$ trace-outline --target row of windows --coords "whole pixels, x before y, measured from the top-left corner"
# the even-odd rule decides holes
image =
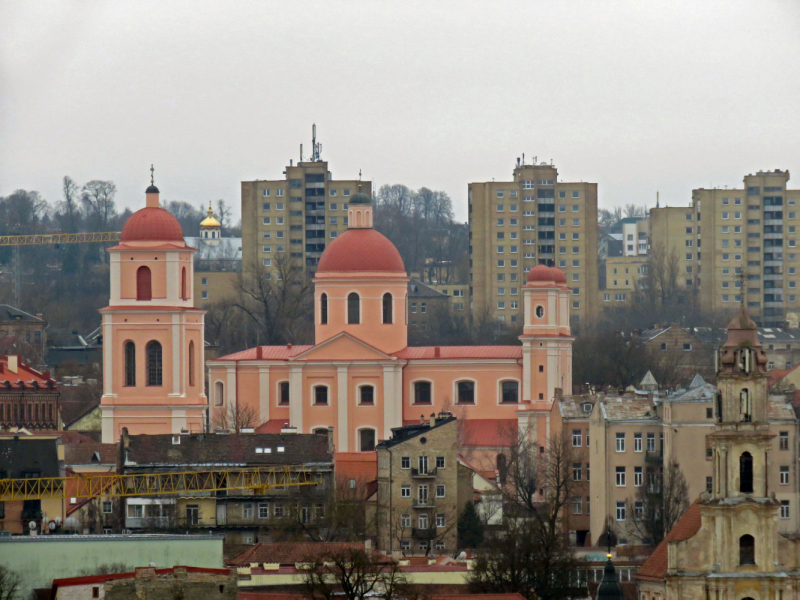
[[[348,211],[349,205],[345,203],[340,205],[336,203],[329,203],[329,210],[334,211],[339,210]],[[281,202],[276,202],[274,206],[276,211],[285,210],[285,203]],[[272,210],[272,203],[262,203],[262,211],[267,212]],[[324,203],[317,203],[318,208],[307,208],[307,210],[324,210]]]
[[[347,298],[347,309],[346,307],[347,324],[360,324],[362,319],[360,298],[359,294],[355,292],[351,292]],[[393,324],[393,298],[392,294],[387,292],[382,296],[382,324]],[[320,323],[324,325],[329,323],[329,316],[328,297],[326,293],[320,295]],[[416,303],[413,308],[416,309]]]
[[[429,514],[423,513],[418,516],[418,529],[429,529]],[[436,528],[441,528],[446,527],[446,518],[444,513],[437,513],[435,519],[435,524]],[[400,524],[401,528],[406,528],[411,527],[412,518],[410,514],[401,514]]]
[[[615,438],[615,448],[616,452],[626,452],[626,433],[622,432],[617,432]],[[643,452],[643,440],[642,433],[633,433],[634,444],[633,451],[636,452]],[[647,452],[656,452],[655,433],[646,433],[646,440],[647,443],[646,448]],[[660,437],[663,441],[663,434],[660,434]]]
[[[418,506],[425,506],[430,501],[429,492],[429,484],[420,484],[417,488],[417,496],[416,498]],[[435,488],[436,498],[444,498],[446,495],[446,484],[436,484]],[[401,498],[411,498],[411,484],[403,484],[401,487]]]
[[[463,405],[475,405],[477,401],[477,386],[475,381],[468,380],[456,381],[454,387],[456,402]],[[433,392],[433,384],[429,381],[417,381],[413,383],[413,403],[416,404],[428,405],[432,404]],[[519,399],[519,382],[513,381],[499,381],[499,401],[502,403],[518,403]]]
[[[429,458],[427,455],[418,456],[418,472],[422,474],[427,474],[429,471]],[[437,470],[445,468],[445,457],[441,456],[437,456],[435,459],[435,466]],[[407,456],[403,456],[401,459],[401,469],[411,469],[411,459]]]
[[[279,188],[274,190],[277,197],[283,197],[285,194],[285,189]],[[272,196],[272,189],[263,189],[261,194],[265,197],[269,197]],[[342,190],[342,196],[347,197],[351,196],[351,191],[348,187]],[[329,196],[333,197],[337,196],[339,190],[335,189],[329,189]]]
[[[152,274],[150,268],[146,266],[141,266],[137,269],[136,278],[136,297],[137,301],[152,301]],[[189,288],[187,280],[187,271],[186,267],[182,267],[181,271],[180,290],[180,299],[189,301],[190,297]]]
[[[519,252],[519,248],[518,245],[510,245],[509,248],[510,253],[515,254]],[[505,254],[505,246],[496,246],[496,254]],[[558,254],[567,254],[567,247],[561,247],[561,245],[558,249]],[[580,247],[574,246],[572,249],[572,254],[580,254]],[[535,245],[535,240],[525,240],[525,244]],[[530,256],[527,252],[524,258],[534,258],[534,254],[530,252]]]
[[[506,191],[509,191],[509,197],[514,198],[518,197],[518,192],[515,190],[496,190],[496,198],[504,198]],[[523,189],[533,189],[533,182],[524,181],[523,184]],[[567,198],[567,192],[564,190],[558,190],[558,198],[563,199]],[[570,196],[574,199],[580,198],[580,190],[573,190]],[[547,183],[540,183],[540,185],[552,185],[554,184],[553,180],[542,180]],[[533,201],[533,197],[525,197],[530,199],[530,201]],[[530,188],[525,186],[530,182]],[[549,197],[554,197],[553,195],[549,195]]]
[[[162,346],[158,341],[152,340],[146,344],[145,350],[146,386],[161,386],[163,381]],[[124,363],[125,378],[124,385],[128,387],[136,386],[136,349],[134,341],[125,341],[124,346]],[[190,340],[188,351],[188,361],[187,370],[189,386],[195,386],[195,349],[194,342]]]

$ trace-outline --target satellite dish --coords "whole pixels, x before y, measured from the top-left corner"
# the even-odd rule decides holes
[[[30,521],[28,525],[29,529],[31,530],[35,530],[37,526],[35,521]]]

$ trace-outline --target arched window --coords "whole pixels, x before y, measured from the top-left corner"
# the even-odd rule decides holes
[[[124,351],[125,365],[125,386],[135,386],[136,384],[135,349],[135,344],[131,340],[125,343]]]
[[[427,381],[418,381],[414,383],[414,404],[432,404],[431,383]]]
[[[501,485],[503,485],[506,483],[507,475],[507,457],[503,454],[498,454],[496,459],[497,465],[497,469]]]
[[[187,275],[186,268],[183,266],[181,274],[181,297],[184,301],[188,299],[187,284],[187,278],[186,280]]]
[[[742,493],[753,493],[753,462],[752,455],[748,452],[744,452],[740,457],[740,484],[739,491]]]
[[[501,384],[501,403],[518,403],[518,392],[519,384],[515,381],[503,381]]]
[[[162,347],[160,343],[156,341],[150,341],[146,347],[147,386],[162,386]]]
[[[278,404],[283,405],[290,405],[290,385],[288,381],[283,381],[279,383],[279,400]]]
[[[745,535],[741,536],[739,541],[740,551],[740,565],[755,565],[755,544],[754,537],[746,533]]]
[[[364,405],[374,405],[374,387],[371,385],[362,385],[359,389],[359,404]]]
[[[382,319],[383,324],[393,324],[393,301],[391,293],[385,293],[383,296],[382,306],[383,320]]]
[[[140,266],[137,271],[137,301],[147,301],[152,300],[151,270],[146,266]]]
[[[320,427],[312,429],[312,433],[319,435],[327,435],[328,431],[329,430],[325,427]]]
[[[375,451],[375,429],[361,429],[359,432],[359,450],[363,452]]]
[[[347,308],[348,318],[348,324],[360,324],[360,298],[358,294],[353,292],[348,295],[348,304]]]
[[[214,387],[214,401],[216,406],[223,406],[224,402],[224,384],[220,381],[216,381]]]
[[[461,381],[457,383],[457,402],[460,404],[475,404],[475,383],[471,381]]]
[[[328,405],[328,387],[324,385],[318,385],[313,388],[314,405]]]
[[[320,298],[320,324],[328,324],[328,299],[327,294],[323,293]]]
[[[195,386],[195,351],[194,342],[190,341],[188,352],[188,372],[189,386]]]

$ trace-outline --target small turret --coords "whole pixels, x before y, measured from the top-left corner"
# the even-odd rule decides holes
[[[207,216],[200,224],[200,235],[203,242],[211,246],[215,246],[219,244],[221,240],[221,224],[214,216],[211,204],[210,203],[207,212]]]

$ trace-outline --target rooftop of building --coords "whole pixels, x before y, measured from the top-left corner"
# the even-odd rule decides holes
[[[58,391],[56,381],[51,378],[49,371],[42,372],[38,371],[22,361],[18,355],[2,355],[0,358],[0,393],[6,391],[40,390],[43,392]]]
[[[15,436],[14,437],[0,438],[0,470],[5,474],[1,477],[14,479],[29,477],[58,477],[62,475],[58,456],[58,447],[59,441],[56,437],[50,438]]]
[[[140,577],[149,571],[158,576],[172,575],[177,577],[181,573],[191,574],[228,575],[232,574],[229,569],[220,569],[182,566],[173,566],[175,567],[161,569],[150,567],[137,567],[135,571],[122,573],[110,573],[106,574],[57,579],[53,580],[50,598],[55,598],[58,588],[79,586],[97,584],[101,584],[109,581],[129,579]]]
[[[228,566],[249,566],[253,563],[261,563],[276,564],[286,566],[293,566],[298,563],[302,563],[328,553],[355,550],[365,550],[364,542],[276,542],[274,543],[258,543],[241,554],[228,561]]]
[[[659,420],[652,398],[639,396],[619,396],[617,397],[607,397],[604,399],[598,399],[604,419],[608,421],[650,420],[655,421]]]
[[[66,466],[89,465],[116,465],[117,461],[117,445],[92,441],[86,441],[81,440],[71,443],[64,442],[64,461]]]
[[[127,468],[214,465],[290,465],[320,463],[331,464],[332,457],[327,436],[312,434],[265,434],[251,433],[229,434],[217,433],[213,434],[147,435],[132,435],[128,437],[125,463]]]
[[[376,447],[379,449],[387,449],[422,435],[427,434],[447,424],[456,422],[456,418],[450,412],[441,412],[437,415],[431,415],[429,419],[422,420],[418,423],[405,425],[391,429],[392,433],[392,438],[382,442]]]
[[[46,324],[46,323],[41,315],[33,315],[7,304],[0,304],[0,322],[26,322]]]
[[[636,579],[659,581],[664,581],[668,568],[668,543],[672,541],[681,541],[691,538],[699,531],[701,524],[701,513],[699,501],[695,501],[665,537],[636,573]]]
[[[409,299],[447,299],[447,295],[423,283],[417,279],[411,279],[408,284]]]
[[[559,411],[563,419],[589,419],[594,405],[597,400],[597,395],[584,395],[580,396],[566,396],[560,399],[558,403]],[[585,405],[589,405],[589,410],[585,410]]]

